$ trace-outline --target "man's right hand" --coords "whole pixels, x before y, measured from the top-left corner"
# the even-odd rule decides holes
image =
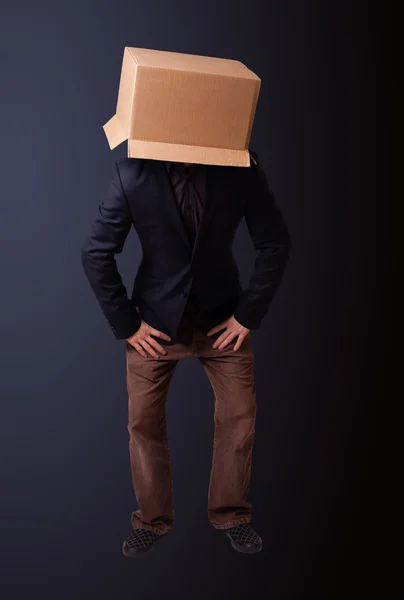
[[[163,355],[166,355],[166,351],[156,340],[151,337],[151,335],[161,338],[167,341],[171,341],[170,337],[164,333],[152,327],[141,319],[141,324],[137,332],[126,340],[137,350],[140,355],[146,358],[150,356],[154,358],[158,358],[158,351]],[[137,310],[140,317],[140,314],[138,308]]]

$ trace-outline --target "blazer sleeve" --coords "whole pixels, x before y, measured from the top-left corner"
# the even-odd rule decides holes
[[[255,262],[253,273],[248,286],[242,293],[234,312],[234,316],[238,322],[249,329],[257,329],[268,310],[270,303],[276,292],[282,278],[290,254],[291,242],[287,226],[282,214],[268,185],[267,179],[261,167],[256,153],[251,153],[254,160],[251,164],[248,182],[247,197],[244,214],[249,233],[255,248],[258,252]]]
[[[127,292],[117,268],[116,260],[114,255],[122,252],[123,246],[132,224],[132,220],[130,211],[120,178],[118,165],[114,163],[113,174],[106,197],[99,206],[97,215],[92,225],[91,232],[85,241],[81,251],[81,258],[84,271],[106,319],[110,326],[117,340],[128,338],[138,330],[141,324],[141,320],[134,306],[128,297]]]

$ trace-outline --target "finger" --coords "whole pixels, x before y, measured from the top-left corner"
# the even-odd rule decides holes
[[[223,349],[237,336],[233,333],[232,333],[226,337],[224,340],[218,347],[219,350]]]
[[[212,347],[214,348],[218,348],[223,341],[227,338],[229,334],[229,330],[227,328],[214,342]]]
[[[154,358],[158,358],[158,354],[155,351],[150,345],[147,341],[148,340],[144,339],[140,341],[140,343],[147,352],[148,354]]]
[[[157,337],[164,339],[167,341],[171,341],[171,337],[157,329],[151,328],[150,331],[150,333]]]
[[[233,348],[233,351],[237,351],[241,346],[246,336],[243,336],[241,333],[238,337],[237,341]]]
[[[147,358],[147,354],[140,345],[140,344],[136,342],[136,343],[133,344],[134,347],[140,355],[146,358]]]
[[[217,348],[220,343],[227,337],[228,333],[227,329],[224,331],[223,331],[222,335],[218,335],[220,336],[213,342],[212,347],[213,348]]]
[[[167,352],[166,351],[159,343],[150,336],[147,339],[148,343],[152,346],[163,355],[166,355]]]
[[[226,322],[223,322],[221,323],[210,330],[205,334],[208,336],[212,335],[215,333],[225,328],[226,326]]]

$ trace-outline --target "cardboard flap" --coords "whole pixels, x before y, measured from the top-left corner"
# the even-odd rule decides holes
[[[113,149],[124,141],[128,139],[128,136],[123,127],[117,115],[114,115],[103,127],[105,133],[111,150]]]
[[[133,158],[144,158],[157,160],[219,165],[249,167],[250,165],[250,155],[248,150],[238,150],[176,144],[142,140],[128,139],[128,157]]]

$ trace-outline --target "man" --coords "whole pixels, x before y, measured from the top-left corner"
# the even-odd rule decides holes
[[[132,513],[132,531],[123,544],[124,555],[132,557],[147,552],[174,527],[174,515],[171,469],[166,427],[165,404],[168,388],[178,360],[184,357],[198,357],[210,380],[215,396],[215,433],[208,501],[208,518],[213,526],[228,536],[234,549],[244,553],[260,552],[263,541],[251,526],[251,505],[247,500],[250,478],[256,409],[253,351],[249,330],[258,328],[278,287],[287,262],[291,245],[287,227],[270,189],[256,153],[252,152],[250,168],[178,163],[145,159],[127,158],[115,164],[112,183],[82,249],[82,261],[87,277],[116,338],[126,340],[127,384],[129,399],[129,445],[132,476],[138,509]],[[258,254],[253,274],[247,288],[243,292],[232,252],[234,235],[243,216]],[[143,255],[135,280],[131,300],[118,272],[114,255],[121,252],[132,224],[140,239]]]

